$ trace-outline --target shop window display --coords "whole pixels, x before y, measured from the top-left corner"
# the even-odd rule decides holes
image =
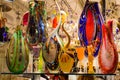
[[[27,1],[28,6],[27,10],[29,11],[24,11],[23,15],[18,15],[22,17],[22,21],[19,22],[23,25],[21,25],[16,29],[13,35],[10,39],[10,43],[8,38],[6,37],[10,34],[8,34],[8,30],[5,26],[3,30],[0,26],[1,42],[3,43],[7,41],[9,43],[7,51],[5,52],[7,68],[10,70],[6,71],[0,72],[2,75],[0,75],[1,79],[6,79],[2,77],[4,76],[3,75],[12,74],[17,74],[16,78],[17,77],[19,73],[23,77],[28,77],[34,80],[38,79],[38,80],[43,78],[47,80],[75,80],[69,77],[73,75],[75,79],[76,80],[88,80],[105,79],[114,80],[119,68],[119,53],[118,55],[119,49],[120,48],[116,47],[118,39],[119,29],[119,24],[117,25],[118,27],[115,34],[114,35],[112,29],[111,29],[113,25],[111,20],[111,25],[109,24],[110,22],[105,21],[105,19],[109,20],[108,17],[106,19],[107,14],[102,15],[101,13],[99,4],[101,4],[102,3],[98,1],[96,2],[91,0],[81,1],[74,1],[77,3],[76,7],[78,6],[77,2],[84,3],[85,3],[84,7],[80,4],[83,7],[79,10],[83,12],[81,13],[77,10],[79,9],[72,10],[71,5],[71,4],[75,4],[67,0],[61,0],[60,2],[57,0],[52,0],[50,5],[48,1],[40,0],[41,1],[35,0],[29,0],[31,1]],[[17,2],[16,0],[12,2],[13,4]],[[27,29],[22,31],[22,30],[23,27]],[[4,23],[6,20],[6,18],[4,18]],[[77,17],[79,13],[80,17]],[[0,61],[0,65],[4,65],[1,63]],[[5,45],[1,46],[1,48]],[[51,7],[47,7],[50,6],[51,5]],[[52,12],[55,11],[55,13]],[[105,45],[110,45],[108,46]],[[0,69],[1,70],[4,68]]]

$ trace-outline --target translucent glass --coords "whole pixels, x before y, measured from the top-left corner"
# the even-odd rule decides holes
[[[27,28],[27,34],[26,38],[27,36],[27,41],[29,45],[29,46],[33,47],[31,46],[35,46],[42,42],[45,42],[46,40],[45,26],[46,18],[46,12],[44,7],[45,3],[44,1],[39,1],[35,2],[30,2],[29,5],[29,13],[28,17],[29,16],[29,20]],[[27,22],[28,20],[28,19],[26,20]],[[26,17],[27,19],[27,16],[24,17]],[[22,18],[24,19],[26,18]],[[25,23],[26,25],[26,22]]]
[[[23,35],[22,37],[22,32],[23,31],[19,30],[14,33],[12,38],[9,44],[9,45],[6,56],[6,62],[9,70],[14,73],[23,73],[26,69],[28,65],[29,61],[29,52],[27,44],[25,41]]]
[[[94,53],[94,57],[95,57],[99,54],[98,53],[100,47],[102,36],[102,29],[103,19],[99,9],[98,4],[97,2],[87,2],[86,0],[86,4],[83,10],[79,20],[78,33],[79,39],[82,46],[87,46],[94,42],[96,42],[95,47],[96,45]],[[85,56],[88,56],[88,53],[85,53]]]
[[[118,55],[116,46],[114,42],[113,33],[113,28],[112,30],[113,24],[113,22],[112,21],[108,21],[107,23],[103,25],[102,30],[102,34],[103,34],[102,38],[102,42],[100,52],[98,60],[99,59],[100,70],[101,68],[102,73],[107,74],[111,74],[115,72],[117,67],[118,61]]]

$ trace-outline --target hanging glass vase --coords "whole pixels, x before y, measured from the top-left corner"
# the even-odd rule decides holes
[[[6,57],[6,61],[8,68],[10,71],[10,72],[15,73],[23,73],[26,69],[28,65],[29,61],[29,50],[26,42],[22,34],[22,31],[20,29],[21,26],[17,26],[16,32],[14,33],[12,38],[11,39],[7,50]]]

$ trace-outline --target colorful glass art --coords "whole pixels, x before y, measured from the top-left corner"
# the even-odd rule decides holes
[[[43,58],[47,66],[50,70],[56,70],[57,69],[59,64],[58,63],[58,56],[59,52],[58,54],[59,50],[59,46],[58,48],[59,44],[58,45],[57,41],[55,41],[52,37],[51,39],[48,46],[44,46],[43,49]]]
[[[60,15],[59,21],[57,26],[53,31],[52,33],[51,31],[51,33],[47,39],[46,44],[43,44],[43,47],[42,52],[44,61],[48,69],[54,71],[52,70],[57,70],[59,65],[58,61],[58,57],[59,49],[60,48],[59,45],[60,43],[59,42],[60,38],[59,40],[58,30],[60,29],[61,17],[61,12]],[[60,9],[58,4],[56,0],[55,2],[59,10],[60,13]]]
[[[29,12],[26,12],[23,16],[23,20],[22,24],[25,26],[27,26],[29,21],[28,18],[29,20]]]
[[[88,55],[88,73],[93,74],[94,72],[93,67],[93,63],[94,59],[93,52],[94,50],[93,45],[89,45],[88,47],[87,45]]]
[[[33,1],[29,2],[29,20],[27,30],[27,34],[26,38],[27,36],[27,41],[30,47],[31,45],[31,47],[34,46],[39,45],[37,44],[43,42],[43,44],[46,40],[46,35],[45,26],[46,18],[46,14],[44,6],[45,6],[45,2],[43,1],[34,1],[32,2]]]
[[[84,54],[85,48],[83,47],[76,47],[77,56],[80,61],[84,59]]]
[[[95,58],[98,54],[99,49],[100,47],[102,36],[102,28],[103,20],[102,16],[98,7],[98,3],[96,2],[90,2],[86,1],[86,3],[82,13],[79,20],[78,33],[79,39],[82,46],[87,46],[93,42],[95,42],[93,41],[97,42],[95,51],[94,52],[94,56]],[[88,53],[85,53],[86,56],[88,56]]]
[[[68,40],[66,44],[62,46],[61,45],[61,50],[58,57],[60,69],[63,73],[67,73],[66,72],[68,73],[71,72],[74,64],[74,55],[75,51],[71,51],[70,48],[71,50],[70,45],[70,36],[69,35],[64,28],[64,22],[62,25],[62,29],[65,33],[67,36]],[[61,43],[63,43],[62,40]]]
[[[9,45],[6,56],[6,62],[9,70],[13,73],[23,73],[26,69],[28,65],[29,61],[29,52],[27,44],[25,41],[24,37],[22,35],[22,31],[20,29],[21,26],[17,26],[16,32],[14,33],[12,38],[9,44]]]
[[[113,23],[114,22],[111,21],[107,22],[107,23],[103,25],[102,30],[102,34],[103,34],[102,38],[102,42],[99,55],[99,59],[98,57],[99,61],[100,68],[102,72],[102,73],[107,74],[111,74],[115,72],[117,67],[118,61],[118,55],[116,47],[114,43],[113,32],[113,28],[112,30],[113,24]]]
[[[36,69],[40,72],[45,72],[45,71],[44,68],[45,70],[45,65],[44,60],[42,55],[43,51],[44,50],[40,49],[39,54],[38,62],[37,65],[38,69]],[[42,44],[41,45],[42,47]]]
[[[55,28],[56,28],[58,24],[57,17],[54,17],[53,22],[53,23],[52,27]]]
[[[7,21],[7,19],[2,17],[0,20],[0,42],[4,42],[8,41],[8,29],[9,31],[8,26],[7,28],[5,24]]]

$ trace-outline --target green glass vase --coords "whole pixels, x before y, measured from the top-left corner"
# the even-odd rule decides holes
[[[10,72],[15,73],[23,73],[26,69],[28,65],[29,61],[29,50],[27,45],[25,41],[23,35],[22,37],[22,32],[18,27],[15,33],[14,32],[12,39],[10,41],[7,51],[6,57],[6,61],[8,68],[10,71]]]

